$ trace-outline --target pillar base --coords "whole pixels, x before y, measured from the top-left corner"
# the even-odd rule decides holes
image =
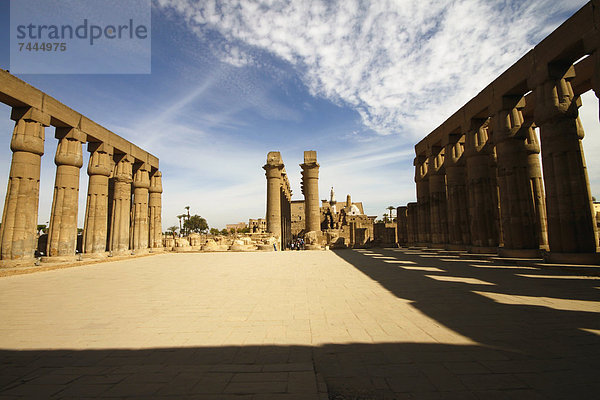
[[[107,252],[99,252],[97,253],[85,253],[81,254],[81,259],[84,260],[103,259],[108,257],[109,253]]]
[[[323,250],[323,247],[321,245],[313,244],[306,244],[305,246],[305,250]]]
[[[27,258],[29,259],[9,260],[0,260],[0,268],[13,268],[17,267],[34,266],[36,262],[36,258]]]
[[[423,242],[418,242],[413,246],[418,247],[425,248],[429,248],[431,247],[431,243]]]
[[[271,244],[259,244],[258,247],[258,251],[274,251],[273,245]]]
[[[79,255],[73,255],[71,256],[45,256],[41,257],[41,262],[45,263],[64,262],[72,262],[79,261]]]
[[[500,257],[515,258],[541,258],[542,254],[542,249],[508,249],[501,246],[498,250],[498,254]]]
[[[465,245],[459,244],[446,244],[445,247],[446,250],[455,251],[467,251],[468,249],[469,248]]]
[[[145,249],[139,249],[131,250],[131,255],[144,255],[149,253],[149,249],[147,248],[143,248]],[[175,251],[178,251],[179,247],[177,247],[176,246]],[[190,249],[191,251],[191,246]]]
[[[498,253],[498,249],[497,247],[485,246],[470,246],[468,247],[468,251],[469,253],[480,254],[496,254]]]
[[[151,253],[161,253],[165,251],[164,247],[158,247],[156,248],[150,248],[149,251]],[[199,246],[192,246],[192,249],[195,250],[199,250]]]
[[[600,253],[566,253],[548,252],[544,252],[542,255],[545,263],[552,264],[570,264],[593,265],[600,265]]]

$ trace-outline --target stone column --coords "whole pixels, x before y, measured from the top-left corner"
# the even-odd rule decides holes
[[[132,169],[134,160],[131,156],[124,154],[116,155],[112,181],[113,179],[113,202],[111,210],[112,214],[110,218],[110,233],[109,248],[113,255],[129,253],[130,231],[131,197]]]
[[[499,244],[498,203],[497,197],[498,193],[496,181],[495,158],[492,144],[488,139],[488,120],[472,119],[469,131],[466,136],[465,147],[469,201],[469,214],[471,241],[470,251],[478,253],[496,252]]]
[[[427,174],[428,168],[427,160],[425,156],[417,156],[414,161],[415,171],[415,178],[417,195],[418,213],[418,226],[417,230],[418,234],[418,245],[422,246],[426,246],[431,243],[430,228],[430,198],[428,176]]]
[[[149,195],[149,246],[155,251],[159,251],[163,249],[162,240],[162,219],[161,221],[162,206],[161,195],[163,190],[162,185],[162,175],[160,171],[156,171],[152,176],[150,180]]]
[[[316,151],[304,151],[304,163],[300,165],[302,169],[302,190],[305,200],[305,231],[307,232],[311,231],[320,232],[320,203],[318,189],[318,183],[319,165],[317,162],[317,156]]]
[[[596,227],[586,166],[581,141],[585,135],[578,116],[578,108],[581,104],[580,98],[574,95],[570,82],[575,76],[574,67],[570,67],[550,65],[534,78],[538,79],[535,89],[535,122],[540,128],[541,144],[548,222],[548,240],[551,253],[549,259],[554,262],[598,262],[597,248]],[[564,253],[576,253],[571,255]]]
[[[113,148],[105,143],[90,142],[88,145],[88,150],[91,154],[89,159],[88,170],[89,179],[87,200],[85,221],[83,243],[83,251],[87,254],[103,255],[106,251],[106,242],[108,226],[108,180],[113,168],[113,162],[112,158]]]
[[[55,157],[55,163],[57,167],[51,215],[49,224],[47,248],[46,255],[50,257],[65,257],[74,256],[77,244],[77,229],[80,170],[83,164],[82,149],[82,143],[86,141],[87,136],[76,128],[56,128],[55,136],[59,141]]]
[[[466,180],[466,172],[464,152],[464,143],[460,143],[459,138],[453,138],[445,147],[444,167],[446,172],[447,187],[448,225],[448,237],[449,241],[448,248],[452,250],[466,250],[467,246],[471,243],[470,235],[469,214],[468,198]]]
[[[430,221],[431,243],[434,247],[443,248],[448,242],[447,200],[446,185],[446,175],[443,166],[444,160],[444,156],[442,148],[438,147],[431,148],[431,154],[428,160],[428,173],[430,204]]]
[[[133,226],[132,245],[132,249],[136,254],[146,252],[148,248],[149,233],[148,208],[150,180],[148,166],[144,163],[137,168],[133,178],[133,186],[134,192],[133,196],[132,217]]]
[[[281,229],[281,205],[280,194],[282,182],[281,181],[281,173],[284,166],[279,152],[269,152],[267,156],[267,163],[262,167],[266,170],[267,186],[267,205],[266,210],[267,228],[267,232],[273,234],[277,239],[279,249],[281,249],[281,238],[282,234]]]
[[[521,111],[525,106],[525,99],[520,97],[503,97],[495,118],[494,141],[496,145],[498,176],[498,184],[500,191],[500,205],[503,234],[503,246],[499,250],[499,255],[511,257],[535,257],[540,255],[539,248],[547,248],[547,235],[545,201],[539,157],[540,148],[537,137],[531,122],[525,122]]]
[[[407,216],[408,209],[406,206],[402,206],[396,208],[397,214],[397,240],[399,245],[405,246],[408,242],[408,214]]]
[[[418,240],[418,205],[415,201],[407,204],[407,209],[408,227],[407,225],[408,245],[413,246],[417,244]]]
[[[10,118],[16,121],[10,147],[13,153],[0,232],[0,256],[2,260],[28,260],[33,259],[36,247],[37,224],[39,200],[39,188],[41,157],[44,152],[44,128],[50,124],[50,116],[35,108],[13,108]]]

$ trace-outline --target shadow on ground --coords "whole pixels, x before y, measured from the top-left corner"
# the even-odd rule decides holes
[[[416,399],[596,399],[600,390],[600,321],[598,308],[600,280],[583,279],[574,272],[532,269],[469,259],[469,255],[461,255],[462,261],[435,252],[377,249],[368,254],[349,250],[336,251],[337,255],[399,298],[409,300],[414,308],[446,327],[474,341],[475,345],[458,345],[450,343],[409,343],[335,344],[316,346],[244,346],[123,350],[64,350],[0,351],[0,398],[104,398],[285,399]],[[513,302],[493,300],[497,294]],[[415,263],[389,263],[395,260]],[[373,253],[389,259],[374,258]],[[431,267],[423,271],[414,267]],[[324,393],[323,381],[329,394]]]

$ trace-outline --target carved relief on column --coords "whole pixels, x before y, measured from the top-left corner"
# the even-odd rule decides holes
[[[479,252],[490,252],[495,250],[499,244],[500,237],[498,207],[498,193],[496,181],[495,156],[492,144],[488,139],[488,127],[489,119],[472,119],[469,131],[466,135],[465,146],[465,154],[466,158],[470,230],[472,247],[470,251]]]
[[[113,169],[113,162],[112,158],[113,150],[112,146],[103,143],[91,142],[87,144],[90,155],[88,169],[89,180],[83,242],[83,251],[87,254],[103,254],[106,250],[106,242],[108,227],[108,181]]]
[[[397,214],[397,229],[398,243],[401,245],[406,245],[408,242],[408,216],[407,212],[408,210],[406,206],[402,206],[396,208]]]
[[[44,128],[50,124],[50,116],[35,108],[13,108],[11,118],[16,122],[10,146],[13,153],[4,209],[0,231],[0,256],[2,260],[27,260],[33,258],[36,247],[37,220],[38,216],[40,171],[41,157],[44,152]]]
[[[557,253],[595,253],[597,248],[596,228],[587,171],[581,141],[585,134],[577,114],[581,103],[580,97],[574,95],[570,81],[576,76],[573,66],[550,65],[535,78],[535,122],[540,128],[541,144],[548,223],[548,239],[550,251]]]
[[[280,195],[283,164],[280,153],[275,151],[267,153],[267,163],[262,167],[266,170],[267,186],[267,205],[266,209],[267,231],[272,234],[277,238],[279,244],[279,248],[281,248],[281,238],[282,234],[281,229],[281,204]]]
[[[500,253],[509,256],[536,256],[538,249],[547,247],[546,212],[541,170],[539,160],[540,146],[532,123],[524,120],[522,110],[525,106],[525,99],[520,97],[504,97],[495,117],[494,141],[496,145],[498,174],[498,183],[500,191],[500,202],[504,245]]]
[[[426,156],[417,156],[414,161],[415,171],[415,178],[417,195],[418,213],[418,225],[417,229],[418,235],[418,243],[421,245],[425,245],[429,244],[431,240],[430,235],[430,200],[428,176],[427,174],[428,168],[428,162]]]
[[[115,157],[115,165],[112,178],[113,182],[113,191],[111,212],[110,221],[110,232],[109,249],[115,254],[119,254],[127,253],[129,249],[130,231],[131,197],[132,170],[134,160],[131,156],[124,154],[120,154]]]
[[[145,163],[139,166],[134,175],[133,180],[133,187],[134,193],[133,197],[132,218],[133,225],[132,250],[137,252],[144,251],[148,248],[149,232],[148,209],[149,193],[150,181],[148,167]]]
[[[417,244],[418,240],[418,205],[415,201],[407,204],[407,221],[408,219],[407,229],[408,245],[413,246]]]
[[[51,215],[49,223],[47,249],[46,255],[51,257],[60,256],[74,256],[77,244],[77,229],[80,169],[83,164],[82,145],[86,140],[87,136],[76,128],[56,128],[55,136],[59,141],[55,157],[55,163],[57,167]]]
[[[162,184],[162,175],[160,171],[156,171],[152,176],[150,180],[149,195],[149,220],[150,224],[149,229],[149,247],[156,249],[162,249],[162,218],[161,220],[162,206],[161,195],[163,191]]]
[[[445,147],[444,167],[446,172],[447,189],[448,221],[448,233],[450,246],[459,249],[463,248],[471,243],[470,235],[469,214],[465,159],[464,155],[464,143],[460,142],[458,137],[453,137]]]
[[[448,243],[447,199],[446,184],[446,174],[443,166],[444,162],[444,150],[439,147],[430,148],[431,154],[428,160],[428,174],[430,202],[430,215],[431,243],[439,246]]]

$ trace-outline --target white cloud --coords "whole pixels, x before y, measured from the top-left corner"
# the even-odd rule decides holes
[[[545,36],[560,22],[557,18],[573,12],[586,1],[582,0],[564,1],[542,0],[534,2],[493,2],[478,0],[443,2],[432,0],[413,1],[385,0],[375,2],[350,0],[336,2],[308,1],[230,1],[154,0],[161,9],[172,10],[184,16],[196,32],[204,32],[208,29],[216,30],[229,41],[268,51],[297,67],[302,72],[303,80],[312,93],[354,107],[360,114],[365,125],[382,134],[398,132],[412,138],[419,138],[431,130]],[[249,58],[240,47],[226,45],[218,51],[229,54],[219,58],[236,66],[247,65]]]

